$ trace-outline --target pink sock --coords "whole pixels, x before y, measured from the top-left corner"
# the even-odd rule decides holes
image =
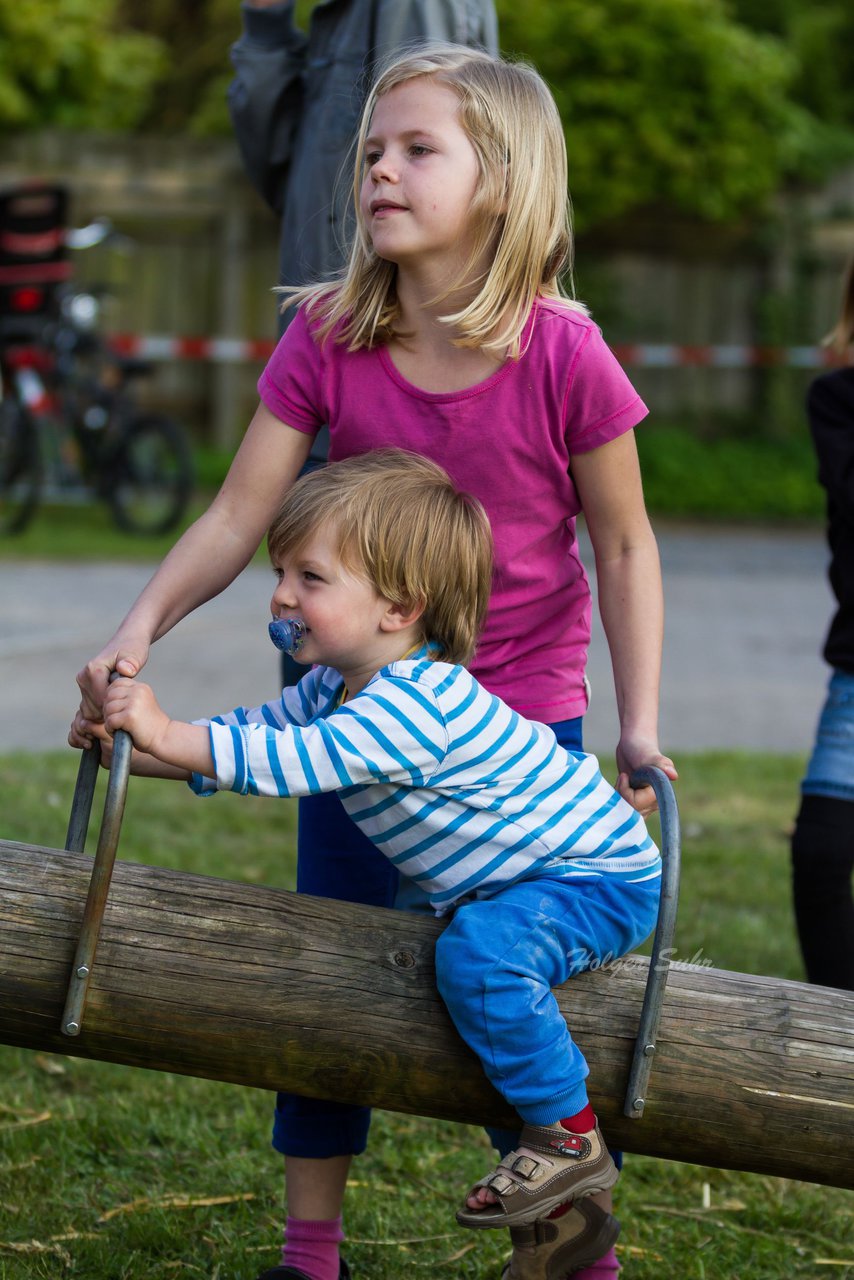
[[[295,1219],[288,1216],[285,1229],[285,1241],[282,1257],[282,1265],[296,1268],[302,1271],[313,1280],[338,1280],[340,1268],[339,1245],[344,1238],[341,1216],[333,1220],[312,1221]]]
[[[613,1280],[619,1273],[621,1268],[613,1246],[604,1256],[595,1263],[572,1274],[572,1280]]]

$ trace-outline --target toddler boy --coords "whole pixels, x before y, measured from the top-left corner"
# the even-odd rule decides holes
[[[477,1054],[490,1081],[521,1116],[519,1147],[469,1192],[456,1218],[468,1227],[518,1227],[544,1218],[561,1205],[612,1187],[619,1176],[598,1129],[586,1092],[587,1067],[551,992],[578,970],[579,958],[620,957],[647,938],[657,916],[661,863],[640,816],[605,781],[593,756],[560,748],[550,728],[524,719],[480,685],[466,670],[489,601],[493,551],[488,521],[479,502],[457,490],[439,466],[418,456],[389,448],[342,461],[305,476],[290,489],[268,534],[268,547],[277,578],[271,610],[308,673],[273,702],[190,725],[169,719],[146,684],[118,679],[108,689],[102,734],[125,728],[134,740],[133,772],[187,779],[199,795],[226,789],[252,795],[288,796],[337,791],[350,817],[449,923],[435,950],[438,987],[459,1032]]]

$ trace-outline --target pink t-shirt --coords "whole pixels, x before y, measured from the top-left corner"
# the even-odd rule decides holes
[[[539,301],[528,322],[528,345],[519,361],[508,360],[487,380],[461,391],[431,394],[403,379],[383,347],[351,353],[332,340],[316,343],[303,312],[299,312],[281,339],[258,383],[261,399],[270,412],[294,429],[313,434],[324,422],[330,427],[330,461],[388,445],[427,455],[445,468],[457,485],[480,498],[491,520],[495,543],[496,570],[489,614],[471,671],[490,690],[527,718],[550,723],[580,715],[587,709],[583,680],[590,632],[591,594],[577,551],[575,520],[581,505],[570,473],[571,457],[602,445],[633,428],[648,412],[591,319],[559,302]]]

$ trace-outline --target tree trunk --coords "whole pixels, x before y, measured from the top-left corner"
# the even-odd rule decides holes
[[[92,862],[88,856],[0,841],[0,1042],[270,1089],[276,1088],[464,1122],[512,1127],[519,1121],[487,1082],[474,1056],[457,1037],[435,987],[432,951],[443,924],[433,919],[120,862],[116,864],[80,1036],[68,1039],[59,1028]],[[656,1055],[642,1119],[629,1119],[621,1112],[647,972],[646,959],[630,958],[573,979],[557,992],[563,1013],[589,1061],[591,1098],[609,1143],[626,1151],[843,1186],[854,1187],[854,1097],[851,1090],[854,996],[788,981],[688,966],[671,967]]]

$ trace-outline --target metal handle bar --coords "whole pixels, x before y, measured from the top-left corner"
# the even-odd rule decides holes
[[[97,947],[117,849],[126,798],[133,745],[130,735],[123,729],[114,734],[113,753],[101,827],[77,946],[72,967],[60,1029],[66,1036],[78,1036],[81,1030],[88,987]],[[95,743],[91,749],[82,752],[66,841],[66,851],[83,852],[100,760],[100,750]]]
[[[629,1077],[623,1113],[630,1118],[640,1118],[643,1114],[668,974],[677,914],[680,868],[681,839],[678,809],[672,785],[666,774],[655,766],[644,766],[631,774],[630,783],[632,788],[651,785],[654,789],[660,813],[661,827],[662,881],[659,909],[637,1037]]]
[[[100,746],[94,742],[90,749],[81,751],[81,755],[64,848],[67,852],[84,852],[97,777],[100,765]]]

